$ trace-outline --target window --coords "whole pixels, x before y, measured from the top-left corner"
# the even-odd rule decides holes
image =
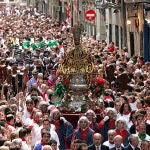
[[[121,40],[121,48],[123,48],[123,30],[121,26],[120,30]]]
[[[109,43],[112,42],[112,24],[109,24]]]
[[[107,0],[107,2],[115,3],[117,1],[115,0]]]
[[[119,29],[117,25],[115,25],[115,45],[118,46],[119,46]]]
[[[134,33],[132,32],[130,32],[130,44],[131,56],[135,55],[134,54]]]
[[[111,0],[113,4],[114,2],[115,4],[116,0]]]

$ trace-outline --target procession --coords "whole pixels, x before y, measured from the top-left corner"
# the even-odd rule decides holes
[[[109,44],[104,40],[100,41],[87,34],[83,28],[82,23],[79,23],[72,26],[66,21],[60,22],[49,15],[39,12],[35,9],[6,9],[0,10],[0,150],[150,150],[150,62],[144,62],[143,56],[136,55],[131,56],[127,47],[120,48],[116,46],[112,40]]]

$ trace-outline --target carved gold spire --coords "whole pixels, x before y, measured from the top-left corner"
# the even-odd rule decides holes
[[[90,77],[91,75],[94,71],[94,62],[91,54],[89,50],[82,46],[81,42],[80,44],[81,34],[82,30],[80,25],[75,25],[72,29],[73,36],[74,40],[74,48],[72,48],[66,51],[64,60],[59,64],[58,71],[61,75],[62,73],[62,77],[65,78],[67,77],[71,82],[76,83],[73,81],[77,81],[76,82],[77,85],[79,83],[84,84],[82,83],[87,84],[90,82]],[[78,80],[75,80],[76,78]],[[80,76],[80,81],[79,79]],[[78,79],[77,77],[78,75]]]
[[[82,33],[81,26],[77,24],[73,26],[75,27],[72,28],[72,30],[74,41],[75,46],[80,44],[81,34]]]

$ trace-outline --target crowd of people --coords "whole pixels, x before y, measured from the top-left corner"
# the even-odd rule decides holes
[[[61,102],[65,99],[58,94],[54,94],[54,90],[56,83],[62,79],[57,72],[57,68],[62,61],[68,48],[72,50],[74,46],[73,37],[69,24],[65,22],[59,24],[58,20],[44,14],[36,12],[36,9],[12,9],[8,8],[0,11],[0,150],[79,150],[150,150],[150,62],[144,62],[142,56],[131,56],[126,47],[122,49],[115,47],[113,42],[108,44],[104,41],[95,40],[94,37],[89,37],[85,31],[82,35],[82,44],[90,51],[94,61],[94,66],[97,77],[105,79],[104,92],[100,97],[95,97],[89,90],[87,95],[88,101],[84,110],[78,112],[79,116],[79,120],[73,120],[71,117],[67,120],[62,114],[66,112],[71,114],[73,110],[68,105],[64,107]]]

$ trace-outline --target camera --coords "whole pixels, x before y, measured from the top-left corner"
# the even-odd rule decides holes
[[[44,52],[43,56],[46,57],[48,57],[50,53],[49,51],[44,51]]]

